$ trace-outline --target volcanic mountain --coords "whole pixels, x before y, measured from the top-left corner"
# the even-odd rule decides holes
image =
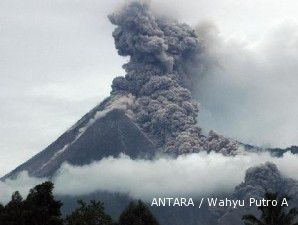
[[[89,112],[71,128],[62,135],[44,150],[1,179],[11,178],[23,170],[29,171],[29,175],[40,177],[50,177],[55,173],[62,163],[67,162],[74,165],[83,165],[108,156],[116,156],[123,153],[133,158],[142,157],[152,157],[156,152],[174,155],[213,150],[225,154],[234,154],[238,147],[237,143],[214,132],[210,132],[208,136],[203,135],[197,123],[198,105],[192,98],[190,89],[192,77],[196,76],[188,68],[197,62],[197,55],[202,54],[204,50],[196,32],[187,25],[154,15],[147,4],[138,2],[134,2],[124,5],[123,9],[109,16],[110,21],[116,26],[113,35],[119,55],[130,57],[130,61],[122,67],[127,71],[125,77],[117,77],[113,80],[111,95],[104,101]]]
[[[123,77],[116,77],[113,81],[111,95],[89,112],[48,147],[8,174],[1,179],[14,178],[22,171],[28,171],[30,176],[51,178],[64,162],[74,165],[87,165],[94,161],[98,161],[105,157],[124,154],[134,159],[139,158],[152,159],[156,154],[176,156],[183,154],[214,151],[227,155],[236,155],[244,149],[252,152],[264,150],[253,146],[242,144],[211,131],[206,135],[202,132],[197,120],[200,105],[192,97],[192,85],[197,75],[194,69],[204,64],[201,60],[204,55],[205,47],[200,38],[200,33],[195,32],[192,28],[185,24],[153,14],[148,5],[137,1],[128,3],[120,10],[109,16],[110,22],[116,26],[113,35],[119,55],[129,57],[129,62],[122,66],[127,74]],[[284,178],[274,165],[266,164],[248,171],[244,182],[236,187],[233,197],[242,198],[255,194],[262,195],[268,188],[279,191],[285,188],[297,195],[298,185],[296,181]],[[212,214],[208,208],[202,209],[171,209],[166,208],[153,211],[163,224],[179,225],[184,224],[194,225],[199,224],[221,224],[225,225],[239,224],[239,212],[232,212],[228,209],[222,214]],[[130,200],[110,193],[93,193],[92,199],[97,198],[106,200],[107,209],[116,216]],[[74,200],[64,196],[60,196],[65,204]],[[278,149],[270,151],[282,156],[283,151]],[[74,207],[73,201],[69,207]],[[292,151],[298,150],[293,147]]]
[[[107,99],[90,111],[72,127],[63,134],[54,142],[41,152],[2,178],[2,179],[11,178],[23,171],[28,171],[29,175],[39,177],[49,177],[53,175],[63,162],[68,162],[74,165],[84,165],[108,156],[117,156],[121,153],[125,154],[133,158],[140,157],[153,157],[155,149],[154,144],[125,113],[123,107],[130,102],[124,97],[111,102]]]

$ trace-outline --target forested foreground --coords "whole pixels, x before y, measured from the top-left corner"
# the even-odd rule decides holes
[[[99,201],[91,201],[87,204],[79,199],[77,208],[69,215],[63,217],[61,213],[62,202],[55,200],[53,193],[54,185],[50,182],[45,182],[31,189],[25,200],[18,191],[13,194],[10,201],[5,205],[0,204],[0,225],[159,225],[159,223],[152,214],[147,206],[141,201],[131,202],[121,214],[118,221],[114,221],[105,211],[103,203]],[[269,192],[265,194],[264,199],[277,202],[277,206],[262,206],[258,207],[261,216],[258,218],[254,215],[247,214],[242,217],[243,224],[248,225],[298,225],[298,212],[297,208],[291,208],[283,207],[281,203],[284,198],[291,200],[286,196],[280,195],[276,193],[271,193]]]
[[[105,213],[104,205],[99,201],[90,201],[88,204],[80,200],[78,202],[78,207],[69,215],[62,217],[61,210],[63,204],[59,201],[55,200],[53,193],[54,185],[50,182],[46,182],[32,188],[25,200],[18,191],[12,194],[11,201],[4,205],[0,204],[0,225],[159,225],[159,224],[145,204],[140,201],[130,203],[120,216],[118,221],[113,221],[109,215]]]

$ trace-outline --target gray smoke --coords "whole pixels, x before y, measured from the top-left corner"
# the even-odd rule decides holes
[[[265,147],[278,147],[285,148],[289,146],[298,144],[297,121],[298,108],[297,101],[298,89],[296,89],[298,64],[298,46],[297,42],[298,30],[296,25],[283,24],[272,27],[272,31],[262,34],[262,39],[255,41],[243,41],[236,38],[228,38],[220,32],[221,28],[211,22],[199,24],[196,30],[201,35],[200,39],[206,48],[206,53],[202,59],[208,62],[206,70],[197,70],[198,74],[195,88],[196,94],[192,91],[193,97],[201,103],[199,118],[200,126],[205,129],[214,129],[242,142]]]
[[[262,199],[267,191],[274,192],[283,193],[288,195],[297,199],[298,189],[298,182],[293,179],[284,177],[278,169],[276,165],[272,163],[265,163],[265,164],[254,167],[248,169],[245,176],[244,182],[243,182],[235,188],[234,197],[240,199],[247,199],[251,197]]]
[[[289,161],[288,154],[287,159],[284,159],[285,164],[283,166],[279,158],[279,166],[269,162],[249,168],[245,174],[244,180],[241,184],[236,186],[234,191],[230,197],[236,200],[244,200],[249,203],[249,198],[263,199],[266,192],[270,192],[277,193],[281,195],[286,195],[290,197],[291,201],[288,201],[289,207],[297,207],[298,203],[298,181],[284,176],[285,172],[279,169],[287,167],[292,167],[291,165],[287,165]],[[234,209],[230,207],[226,209],[219,221],[219,225],[230,224],[240,224],[243,222],[237,219],[241,215],[250,213],[251,214],[255,214],[256,212],[254,207],[250,207],[248,203],[247,205],[243,208],[239,207]],[[297,162],[297,157],[293,162]],[[289,175],[292,177],[293,172]]]
[[[127,74],[123,77],[118,77],[114,79],[112,86],[112,95],[115,96],[131,93],[136,99],[133,109],[135,120],[139,125],[152,139],[156,141],[157,146],[162,148],[169,153],[183,153],[198,152],[202,150],[216,150],[209,147],[214,147],[219,151],[226,153],[234,152],[238,147],[235,143],[211,131],[209,139],[202,134],[200,127],[197,126],[198,104],[192,100],[190,90],[192,73],[187,69],[193,64],[197,63],[198,56],[203,52],[203,48],[194,30],[187,25],[176,22],[167,18],[161,18],[150,12],[148,4],[136,1],[126,5],[120,10],[109,16],[110,21],[117,26],[113,33],[117,50],[121,56],[130,56],[129,62],[123,66]]]

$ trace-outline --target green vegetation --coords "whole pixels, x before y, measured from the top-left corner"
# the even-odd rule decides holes
[[[109,215],[105,213],[104,206],[100,201],[91,201],[88,204],[80,200],[78,202],[79,207],[64,219],[61,214],[61,208],[63,204],[59,201],[55,200],[53,193],[54,185],[50,182],[45,182],[31,189],[26,199],[23,199],[19,192],[16,191],[12,196],[10,201],[5,205],[0,204],[0,225],[160,225],[143,202],[139,201],[137,203],[133,202],[125,209],[121,215],[118,223],[113,221]]]

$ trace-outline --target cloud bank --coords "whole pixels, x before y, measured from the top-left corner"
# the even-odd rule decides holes
[[[263,146],[280,147],[284,147],[298,144],[297,120],[298,110],[297,98],[298,92],[296,85],[298,81],[298,30],[296,25],[287,23],[278,26],[266,35],[259,41],[250,42],[239,38],[233,38],[227,39],[222,36],[218,28],[210,22],[201,24],[197,28],[197,32],[207,47],[206,55],[203,56],[206,62],[207,69],[203,70],[197,70],[198,78],[194,89],[196,97],[201,105],[201,111],[199,114],[199,124],[206,129],[213,129],[226,135],[247,143]]]
[[[152,160],[133,160],[123,155],[116,158],[109,157],[97,162],[84,166],[80,167],[64,164],[56,175],[53,180],[55,184],[55,194],[77,196],[92,193],[96,191],[107,191],[123,193],[135,198],[149,199],[155,196],[191,196],[191,197],[211,195],[215,193],[232,192],[235,186],[242,182],[244,178],[246,169],[268,161],[275,163],[282,173],[284,175],[298,180],[297,169],[298,171],[297,156],[289,153],[285,154],[283,158],[273,158],[268,154],[257,154],[239,155],[232,157],[223,156],[222,154],[213,153],[209,154],[202,153],[180,156],[176,159],[170,158],[163,158]],[[35,185],[44,181],[38,179],[29,177],[27,173],[21,173],[16,180],[10,180],[0,183],[0,202],[6,202],[13,191],[18,190],[25,196],[29,189]]]

